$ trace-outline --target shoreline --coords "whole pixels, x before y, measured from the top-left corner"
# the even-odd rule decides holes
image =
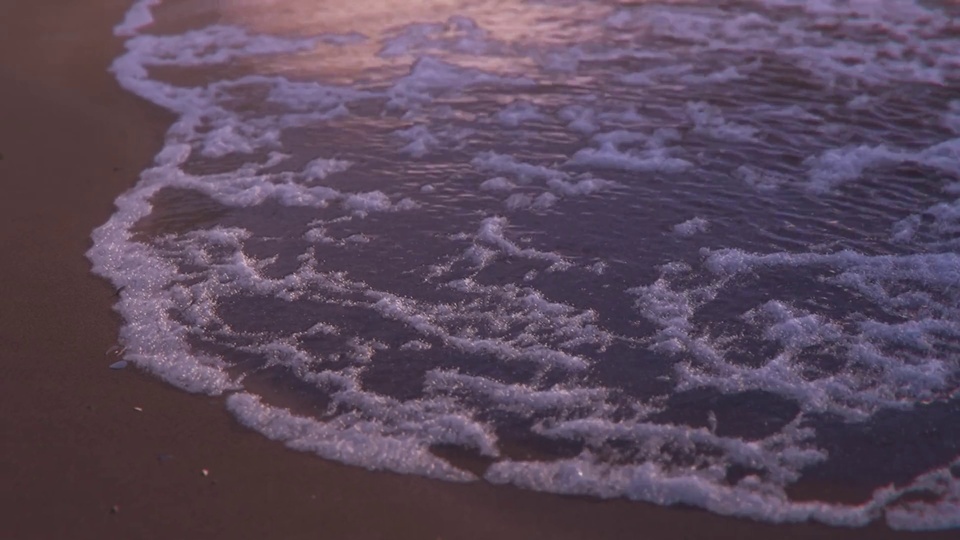
[[[486,483],[457,484],[350,467],[289,449],[241,426],[224,407],[224,398],[186,394],[134,368],[110,371],[107,350],[115,344],[119,319],[112,310],[114,292],[106,281],[91,274],[85,254],[90,245],[90,232],[111,216],[114,198],[130,187],[158,150],[173,116],[122,90],[107,69],[124,45],[111,31],[131,4],[125,0],[97,0],[93,3],[46,0],[0,8],[0,174],[9,193],[0,203],[2,248],[3,318],[0,356],[3,360],[0,477],[5,478],[3,536],[14,538],[464,538],[824,538],[954,538],[956,531],[900,534],[878,523],[854,530],[813,524],[773,525],[714,515],[701,510],[535,493]]]

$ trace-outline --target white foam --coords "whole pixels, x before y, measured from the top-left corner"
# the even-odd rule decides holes
[[[412,340],[405,343],[399,349],[403,350],[422,351],[431,349],[433,347],[428,343],[421,340]]]
[[[681,223],[674,225],[673,232],[677,235],[687,237],[692,236],[698,233],[706,232],[709,227],[709,223],[705,218],[695,217]]]
[[[316,227],[308,230],[303,236],[304,240],[311,242],[329,244],[336,243],[336,240],[330,236],[325,227]]]
[[[714,138],[725,140],[748,141],[754,140],[759,131],[755,128],[727,121],[718,107],[702,102],[691,102],[686,105],[687,115],[694,124],[694,130]]]
[[[765,492],[760,485],[751,486],[746,482],[734,489],[718,488],[714,478],[689,475],[670,475],[652,462],[637,466],[609,466],[589,457],[548,463],[538,462],[498,462],[489,469],[484,478],[494,483],[508,483],[524,488],[569,494],[611,498],[626,494],[629,499],[668,505],[680,503],[699,507],[723,514],[777,522],[796,522],[814,520],[835,525],[862,526],[877,518],[881,513],[882,502],[872,501],[860,506],[838,507],[820,503],[788,503],[782,494]]]
[[[939,500],[933,503],[923,502],[901,502],[885,510],[887,522],[895,529],[908,530],[953,529],[960,527],[960,485],[949,469],[960,466],[960,460],[955,460],[949,466],[933,470],[920,476],[902,490],[903,494],[919,493],[938,496]]]
[[[532,203],[532,208],[541,210],[548,208],[552,206],[557,202],[559,198],[551,192],[545,192],[540,194],[534,199]]]
[[[422,56],[415,61],[408,75],[399,79],[388,91],[389,100],[388,105],[394,108],[406,110],[431,102],[436,94],[442,91],[457,90],[480,84],[494,84],[505,86],[526,87],[535,84],[532,80],[524,77],[504,76],[492,74],[476,69],[458,66],[430,56]]]
[[[797,351],[810,346],[839,340],[843,334],[842,329],[836,324],[832,322],[825,322],[820,315],[799,312],[794,308],[781,302],[773,300],[760,307],[745,314],[747,318],[758,322],[766,318],[770,324],[764,329],[764,339],[779,342],[789,350]]]
[[[141,29],[153,23],[152,8],[160,4],[162,0],[137,0],[126,13],[123,21],[113,28],[115,35],[124,37],[134,35]]]
[[[522,100],[517,100],[498,112],[496,117],[500,124],[509,127],[519,127],[524,124],[530,122],[546,122],[548,118],[535,104]]]
[[[148,189],[127,193],[116,200],[117,211],[108,223],[93,232],[94,245],[88,254],[93,262],[93,272],[109,277],[122,292],[116,308],[120,313],[137,315],[135,324],[126,324],[121,328],[119,339],[125,348],[124,359],[132,362],[144,369],[185,390],[215,394],[238,387],[223,370],[224,362],[218,358],[198,354],[190,350],[184,338],[192,332],[187,326],[171,317],[170,310],[189,306],[186,297],[168,292],[167,286],[177,281],[180,276],[176,267],[160,258],[153,248],[130,240],[129,228],[150,211],[147,201],[155,190]],[[211,239],[233,241],[243,235],[242,231],[213,230]],[[195,323],[212,318],[198,306],[191,311]],[[174,289],[173,293],[184,293],[183,289]]]
[[[647,134],[639,132],[634,132],[621,129],[612,131],[597,133],[592,137],[592,141],[601,145],[607,144],[617,146],[628,143],[642,142],[646,142],[651,138]]]
[[[889,150],[883,145],[872,147],[863,145],[855,148],[829,150],[819,156],[809,159],[807,163],[810,167],[810,188],[815,191],[822,192],[849,181],[858,179],[868,167],[881,166],[887,164],[902,162],[906,157],[905,153]]]
[[[305,179],[312,181],[319,181],[325,179],[332,174],[345,171],[353,164],[350,161],[334,159],[318,158],[307,163],[302,171]]]
[[[737,178],[754,189],[761,192],[772,192],[789,183],[790,179],[786,176],[773,171],[760,169],[756,167],[748,165],[742,165],[733,171],[733,176]]]
[[[451,310],[449,306],[424,306],[389,293],[373,291],[367,293],[375,302],[372,307],[385,317],[403,322],[424,335],[439,338],[448,346],[469,353],[490,355],[509,361],[523,361],[575,371],[583,370],[588,362],[582,357],[565,351],[586,342],[605,344],[610,337],[592,325],[595,315],[589,312],[576,315],[570,306],[544,303],[531,305],[531,299],[540,299],[532,292],[513,289],[498,291],[483,287],[469,281],[463,281],[452,284],[457,290],[485,295],[492,294],[505,303],[501,309],[523,308],[525,312],[523,316],[548,323],[543,337],[531,334],[515,337],[491,336],[485,337],[447,331],[445,324],[460,319],[469,319],[473,317],[470,313],[459,310]],[[572,341],[566,340],[556,348],[547,345],[544,340],[552,340],[568,334],[573,327],[589,330],[583,338]],[[559,310],[554,317],[555,321],[547,321],[543,313],[536,311],[541,305],[556,306]]]
[[[547,185],[554,191],[563,196],[580,196],[589,195],[611,189],[617,185],[616,183],[598,178],[589,177],[573,181],[568,181],[558,178],[553,178],[547,181]]]
[[[445,23],[416,23],[405,26],[394,36],[387,39],[379,53],[382,57],[393,57],[433,51],[453,51],[466,54],[489,54],[502,51],[504,46],[491,38],[473,19],[465,16],[450,16]]]
[[[416,203],[409,199],[403,199],[395,204],[390,200],[389,196],[381,191],[377,190],[375,191],[350,194],[342,202],[344,208],[351,211],[356,215],[362,217],[372,212],[378,212],[402,210],[409,210],[416,207]]]
[[[634,151],[621,151],[612,144],[603,143],[600,148],[585,148],[577,152],[570,158],[569,163],[573,165],[643,172],[661,172],[674,173],[681,172],[693,166],[690,162],[680,158],[672,157],[666,149],[655,149],[638,152]]]
[[[533,205],[533,199],[529,194],[522,193],[511,194],[504,202],[505,207],[510,210],[514,210],[528,208]]]
[[[740,51],[769,50],[794,60],[809,71],[810,75],[832,85],[909,81],[943,84],[946,73],[955,72],[956,55],[955,40],[942,41],[928,38],[943,31],[949,24],[950,17],[934,7],[928,7],[915,2],[806,2],[798,0],[764,0],[763,5],[772,11],[758,10],[732,15],[720,10],[691,8],[679,9],[672,5],[644,4],[635,8],[618,10],[604,22],[608,27],[632,33],[633,38],[640,41],[667,38],[673,50],[693,55],[711,51]],[[662,75],[654,69],[626,76],[624,80],[631,83],[650,85]],[[823,39],[821,29],[830,26],[857,38],[843,40]],[[862,35],[874,36],[879,33],[890,38],[878,42],[858,38]],[[671,78],[683,67],[666,66],[667,78]],[[791,9],[807,13],[805,18],[785,16]]]
[[[540,251],[532,248],[522,248],[506,237],[506,230],[509,224],[508,219],[498,216],[483,219],[476,236],[478,242],[495,248],[504,254],[509,256],[546,261],[552,263],[551,268],[558,269],[565,269],[570,265],[562,256],[556,253]]]
[[[471,161],[471,165],[482,171],[514,176],[522,181],[526,181],[542,179],[547,180],[555,178],[563,178],[567,176],[564,172],[549,167],[522,162],[509,155],[492,152],[483,152]]]
[[[510,191],[516,186],[507,179],[503,177],[495,177],[486,180],[480,184],[479,189],[486,191]]]
[[[235,153],[244,153],[249,154],[260,148],[276,145],[278,141],[278,134],[275,130],[253,135],[245,133],[243,127],[234,125],[224,125],[208,133],[203,139],[200,154],[204,156],[216,158]]]
[[[568,129],[585,134],[591,134],[599,129],[596,119],[596,111],[591,107],[580,105],[570,105],[562,109],[558,112],[558,116],[563,120],[567,122]]]
[[[425,388],[429,395],[444,395],[455,392],[464,391],[485,396],[492,401],[494,407],[503,411],[526,413],[548,411],[552,412],[563,411],[584,407],[590,408],[603,407],[607,394],[606,389],[574,388],[569,389],[558,387],[547,390],[537,390],[525,385],[510,385],[497,382],[486,378],[466,375],[453,371],[433,370],[426,375]]]
[[[343,240],[348,243],[363,244],[371,242],[371,237],[367,235],[363,234],[356,234],[348,236]]]
[[[242,423],[274,440],[280,440],[293,449],[312,452],[326,458],[371,469],[385,469],[397,472],[417,474],[452,481],[466,481],[474,479],[473,475],[450,465],[445,461],[431,454],[424,445],[421,437],[428,433],[436,442],[463,443],[466,437],[457,436],[466,424],[463,417],[448,417],[427,425],[421,419],[404,423],[396,434],[383,434],[383,427],[374,422],[357,419],[351,422],[344,419],[335,424],[322,423],[305,417],[295,415],[283,409],[266,405],[257,396],[247,393],[236,393],[227,398],[227,407]],[[405,429],[416,426],[421,430],[420,434],[404,433]],[[481,438],[491,437],[480,432],[474,432]]]
[[[247,207],[256,205],[268,200],[276,200],[291,206],[311,206],[321,208],[342,197],[341,193],[329,187],[314,185],[304,185],[302,176],[292,173],[256,173],[254,167],[241,168],[240,175],[227,173],[199,176],[188,174],[174,167],[158,167],[144,172],[143,176],[150,181],[169,187],[175,187],[194,190],[205,194],[223,204],[230,206]]]
[[[864,145],[829,150],[819,155],[809,158],[806,162],[809,168],[809,189],[818,192],[828,191],[844,183],[858,179],[868,170],[903,163],[915,163],[931,167],[956,176],[960,177],[960,138],[948,140],[918,151],[911,151],[889,148],[883,145],[872,146]]]
[[[407,129],[394,132],[395,136],[403,140],[409,142],[400,150],[403,152],[417,158],[425,156],[432,150],[440,145],[440,141],[432,134],[426,126],[421,125],[417,125]]]
[[[157,0],[136,2],[116,33],[133,36],[111,68],[124,87],[178,115],[162,150],[133,190],[119,198],[115,215],[94,233],[93,270],[118,286],[125,359],[191,392],[232,393],[226,404],[242,423],[294,448],[355,465],[459,481],[476,479],[429,451],[434,444],[458,445],[494,460],[484,478],[539,490],[701,506],[716,512],[776,522],[814,520],[841,525],[862,525],[884,516],[894,528],[957,527],[959,483],[941,466],[899,487],[881,487],[861,506],[791,501],[785,491],[806,469],[828,458],[806,421],[812,413],[833,413],[849,421],[954,396],[955,361],[941,352],[960,339],[956,232],[960,230],[960,201],[935,201],[907,209],[892,233],[906,255],[867,255],[851,251],[793,253],[704,249],[701,260],[661,264],[658,279],[628,290],[653,334],[617,336],[603,325],[608,315],[593,296],[642,268],[601,249],[618,234],[635,235],[629,226],[602,238],[591,255],[550,232],[558,222],[580,227],[568,198],[577,197],[588,221],[596,202],[617,212],[615,195],[643,196],[643,204],[660,204],[662,195],[642,173],[674,173],[678,192],[728,173],[777,202],[799,180],[816,196],[896,164],[918,165],[960,179],[960,139],[929,136],[920,148],[884,141],[886,132],[858,125],[848,138],[836,116],[854,111],[869,121],[885,106],[880,88],[953,83],[960,69],[959,49],[942,12],[915,2],[765,0],[748,11],[676,2],[617,8],[578,4],[565,11],[552,3],[536,35],[509,36],[479,7],[466,16],[375,32],[273,36],[226,24],[168,36],[142,34]],[[724,415],[707,410],[707,428],[650,422],[665,406],[666,395],[631,396],[628,389],[596,383],[609,349],[627,361],[637,346],[674,363],[674,373],[656,377],[674,392],[706,387],[729,395],[760,389],[799,407],[795,419],[755,441],[724,435]],[[241,217],[266,201],[316,214],[293,226],[291,238],[262,238],[242,227],[205,226],[135,242],[132,231],[153,211],[152,200],[167,187],[199,192]],[[196,352],[195,341],[226,347],[284,369],[330,399],[323,421],[271,405],[244,388],[244,374],[231,376],[225,359]],[[368,69],[362,88],[320,83],[288,62],[324,43],[344,48],[367,40],[379,44],[387,70]],[[724,321],[744,333],[709,323],[714,302],[728,302],[760,276],[800,271],[851,302],[816,296],[828,306],[811,307],[774,287]],[[422,376],[419,398],[397,399],[367,389],[362,378],[391,356],[483,359],[481,376],[470,362],[432,367]],[[552,461],[517,462],[501,455],[497,421],[478,415],[479,408],[518,416],[536,437],[584,447],[578,456]],[[355,122],[418,161],[422,178],[366,178],[363,160],[318,157],[380,150],[373,141],[353,141]],[[226,316],[233,298],[279,303],[311,318],[289,332],[246,329]],[[835,103],[753,103],[729,89],[762,90],[769,77],[801,78],[840,99]],[[421,209],[410,192],[435,202],[466,200],[459,230],[444,228],[430,243],[430,260],[416,260],[418,245],[389,246],[426,217],[448,222],[442,203]],[[277,75],[248,75],[190,87],[156,80],[152,67],[215,68],[196,72],[226,74],[256,70],[277,58]],[[381,252],[405,252],[394,276],[354,277]],[[806,179],[787,163],[769,161],[782,132],[791,135],[787,155],[808,152]],[[806,373],[804,353],[824,349],[841,361],[834,373]],[[747,334],[771,347],[769,357],[745,363],[734,345]],[[395,343],[364,331],[367,319],[399,326],[406,334]],[[332,130],[336,149],[303,150],[319,127]],[[672,228],[680,236],[706,232],[707,219],[695,217]],[[287,241],[305,252],[256,256],[266,243]],[[957,101],[938,113],[941,129],[957,133]],[[335,267],[343,254],[364,256],[355,270]],[[671,460],[680,448],[696,455],[695,467]],[[731,161],[714,149],[729,144],[745,150]],[[900,501],[910,493],[934,494],[938,500]],[[358,183],[338,190],[324,183],[330,178]],[[733,484],[726,478],[739,467],[751,472]],[[293,254],[299,267],[278,276]],[[320,338],[323,352],[311,350],[309,337]],[[623,321],[627,333],[645,321]],[[419,295],[418,279],[434,291]],[[596,176],[603,169],[620,184]],[[497,380],[499,372],[525,380]]]
[[[880,515],[884,504],[894,500],[899,493],[891,489],[880,489],[873,499],[861,505],[832,505],[816,502],[790,502],[781,488],[801,470],[824,459],[825,454],[805,446],[811,432],[793,424],[782,434],[754,444],[717,436],[704,429],[692,430],[677,426],[589,419],[561,423],[542,431],[555,437],[595,440],[610,437],[641,442],[648,448],[666,448],[673,444],[698,444],[723,448],[723,454],[748,467],[767,470],[773,482],[764,482],[755,476],[744,479],[734,487],[723,485],[721,480],[726,473],[726,466],[709,460],[695,468],[685,467],[682,472],[650,461],[638,464],[622,465],[606,463],[588,451],[575,458],[546,463],[502,461],[491,466],[485,477],[493,483],[507,483],[534,489],[607,498],[626,496],[631,499],[666,504],[691,504],[724,514],[781,522],[815,520],[838,525],[864,525]],[[782,445],[792,448],[784,453]]]
[[[892,293],[904,283],[920,283],[947,293],[960,281],[954,254],[899,256],[868,256],[850,252],[824,254],[798,253],[749,254],[738,250],[708,251],[704,267],[718,277],[702,287],[676,290],[671,286],[672,276],[666,273],[654,284],[633,289],[644,317],[661,327],[652,346],[662,352],[687,355],[693,360],[677,364],[683,387],[711,386],[732,392],[753,388],[788,396],[807,412],[827,411],[860,421],[883,407],[899,407],[947,395],[951,391],[949,369],[924,343],[941,342],[960,332],[960,311],[931,297]],[[832,268],[837,274],[825,280],[853,290],[885,309],[914,316],[917,302],[926,302],[931,312],[919,324],[895,325],[868,320],[857,322],[858,332],[840,331],[838,323],[812,314],[799,313],[780,303],[768,303],[746,314],[749,321],[765,321],[764,336],[785,345],[785,350],[759,367],[744,366],[727,357],[721,339],[712,337],[692,322],[699,310],[735,281],[734,277],[763,268]],[[843,343],[848,369],[812,380],[805,377],[794,353],[800,348],[819,343]],[[914,353],[899,349],[895,355],[881,348],[884,343],[913,346]],[[848,324],[858,319],[857,313],[850,313]]]
[[[183,67],[222,64],[241,57],[257,55],[271,55],[307,51],[314,48],[318,40],[314,38],[287,38],[252,34],[242,28],[225,25],[214,25],[198,30],[188,31],[183,34],[172,36],[159,36],[144,34],[138,34],[129,39],[126,45],[129,50],[140,51],[149,50],[149,65]]]

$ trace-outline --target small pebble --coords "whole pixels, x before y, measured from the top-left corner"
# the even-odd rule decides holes
[[[121,360],[109,365],[110,370],[111,369],[118,370],[126,368],[128,364],[128,362],[124,360]]]
[[[118,514],[120,511],[120,506],[118,505],[113,505],[110,510],[110,513],[113,514]]]
[[[202,469],[201,472],[202,476],[206,477],[209,476],[209,470],[207,469]]]
[[[141,407],[137,406],[136,405],[133,409],[138,412],[143,412],[143,409]]]

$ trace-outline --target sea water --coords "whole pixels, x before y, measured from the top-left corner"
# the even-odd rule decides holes
[[[116,28],[127,48],[111,67],[121,86],[176,115],[160,153],[93,238],[93,269],[118,287],[125,359],[185,390],[227,396],[225,404],[241,423],[288,446],[349,464],[456,481],[484,481],[550,492],[697,506],[718,513],[775,522],[812,520],[851,527],[882,519],[896,529],[937,529],[960,525],[960,3],[940,0],[767,0],[618,2],[613,0],[219,1],[216,10],[173,0],[140,0]],[[187,28],[164,22],[164,12],[197,20]]]

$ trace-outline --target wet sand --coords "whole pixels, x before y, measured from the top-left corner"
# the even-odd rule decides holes
[[[221,399],[182,393],[133,369],[110,370],[106,351],[115,343],[118,319],[111,309],[114,292],[106,282],[91,275],[84,253],[90,246],[89,233],[111,215],[113,199],[133,183],[158,149],[171,116],[120,90],[106,68],[123,46],[110,32],[130,3],[122,0],[84,2],[49,0],[42,2],[4,2],[0,9],[0,177],[3,181],[0,278],[0,315],[0,405],[0,538],[447,538],[584,538],[955,538],[955,533],[899,534],[877,525],[862,529],[842,529],[811,525],[774,526],[715,516],[696,510],[538,494],[480,483],[454,484],[350,468],[287,449],[239,426],[225,410]]]

